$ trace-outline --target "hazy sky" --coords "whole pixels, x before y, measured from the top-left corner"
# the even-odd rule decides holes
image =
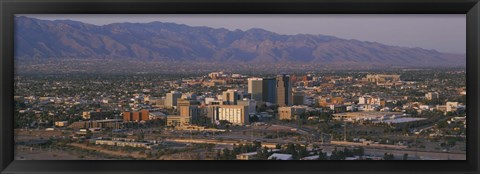
[[[261,28],[281,34],[317,34],[330,35],[347,39],[355,39],[365,41],[372,41],[391,45],[411,47],[419,47],[427,49],[434,49],[441,52],[458,53],[466,53],[466,15],[462,14],[420,15],[403,15],[399,14],[391,15],[353,15],[325,14],[303,15],[282,14],[260,15],[256,14],[244,15],[236,15],[170,14],[141,15],[123,14],[117,14],[105,15],[101,14],[75,15],[70,14],[60,15],[34,14],[36,15],[21,15],[25,16],[48,20],[67,19],[98,25],[103,25],[113,23],[129,22],[136,23],[145,23],[154,21],[179,23],[194,26],[206,26],[216,28],[226,28],[232,30],[238,29],[245,30],[252,28]]]

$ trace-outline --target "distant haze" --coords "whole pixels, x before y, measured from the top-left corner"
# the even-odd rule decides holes
[[[424,14],[412,15],[329,15],[324,14],[312,15],[293,15],[289,14],[275,15],[263,15],[258,14],[244,15],[206,15],[174,14],[137,15],[125,14],[112,14],[108,15],[100,14],[31,14],[27,15],[19,15],[46,20],[71,20],[98,25],[102,25],[127,22],[134,23],[146,23],[155,21],[166,22],[171,22],[195,26],[206,26],[216,28],[225,28],[231,30],[239,29],[246,30],[253,28],[260,28],[275,32],[279,34],[316,34],[331,35],[347,39],[355,39],[363,41],[371,41],[391,45],[410,47],[419,47],[427,49],[434,49],[441,52],[452,53],[466,53],[466,15],[460,14],[422,15]]]

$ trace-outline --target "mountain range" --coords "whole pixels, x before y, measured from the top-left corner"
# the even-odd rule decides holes
[[[154,22],[148,23],[116,23],[105,25],[95,25],[69,20],[43,20],[26,17],[15,17],[15,57],[23,61],[38,60],[48,60],[52,61],[65,59],[86,60],[94,59],[98,60],[121,61],[127,59],[132,59],[144,62],[154,61],[185,62],[209,62],[221,64],[236,63],[244,63],[254,65],[271,63],[287,65],[293,63],[301,64],[338,65],[381,65],[392,66],[429,67],[440,66],[444,67],[457,66],[465,66],[466,58],[464,54],[443,53],[433,50],[386,45],[381,43],[344,39],[332,36],[307,34],[283,35],[257,28],[246,30],[229,30],[222,28],[199,27],[173,23]]]

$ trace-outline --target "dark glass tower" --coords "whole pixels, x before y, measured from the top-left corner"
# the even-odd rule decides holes
[[[262,100],[265,102],[274,103],[278,102],[276,100],[276,79],[274,78],[263,78],[262,83]]]

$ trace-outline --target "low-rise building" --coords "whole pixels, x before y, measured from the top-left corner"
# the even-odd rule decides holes
[[[56,127],[63,127],[68,126],[68,121],[56,121],[55,124]]]
[[[168,117],[167,115],[167,126],[172,127],[181,127],[190,125],[191,119],[190,121],[190,117],[186,116],[169,115]]]
[[[257,155],[257,152],[250,152],[248,153],[244,153],[236,155],[236,159],[239,160],[255,160]]]
[[[336,120],[344,120],[348,121],[363,120],[379,120],[389,118],[394,118],[406,116],[408,115],[401,112],[377,112],[373,111],[371,112],[353,112],[343,113],[333,114],[333,119]]]
[[[97,111],[86,111],[82,113],[82,116],[83,120],[102,120],[108,118],[109,118],[110,114],[109,116],[108,112],[104,112],[100,110],[95,110]]]
[[[279,119],[282,120],[294,120],[298,118],[301,114],[306,112],[306,107],[302,106],[292,106],[290,107],[279,107],[278,109]]]
[[[133,121],[137,122],[142,121],[146,121],[150,119],[150,117],[149,110],[145,110],[144,108],[144,110],[132,112],[127,111],[123,113],[123,120],[126,121]]]
[[[149,149],[153,147],[153,144],[148,142],[142,142],[128,141],[110,140],[95,140],[95,144],[98,145],[107,145],[111,146],[128,147],[136,147],[145,148]]]
[[[276,153],[272,154],[272,155],[268,157],[268,160],[293,160],[293,158],[291,154],[285,154]]]
[[[446,102],[446,111],[449,112],[453,112],[457,111],[458,105],[459,107],[459,102]]]
[[[437,92],[429,92],[425,94],[425,98],[428,100],[438,99],[439,97],[439,93]]]
[[[72,124],[68,127],[77,129],[84,128],[108,128],[121,129],[119,128],[123,127],[123,120],[121,119],[108,119],[104,120],[86,121],[80,121],[72,123]]]

